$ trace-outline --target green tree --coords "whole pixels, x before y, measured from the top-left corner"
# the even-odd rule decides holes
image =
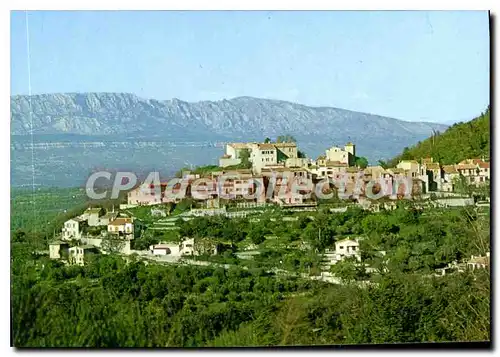
[[[348,257],[337,263],[331,266],[330,272],[344,281],[349,282],[357,280],[363,280],[367,278],[366,270],[363,263],[359,262],[355,257]]]
[[[109,236],[102,240],[101,247],[104,251],[112,254],[121,252],[124,247],[125,247],[125,243],[124,239],[117,238]]]
[[[287,134],[285,135],[279,135],[277,138],[276,142],[279,143],[289,143],[296,142],[296,138],[291,135]]]
[[[363,169],[365,169],[368,165],[368,160],[364,157],[356,157],[355,160],[355,165],[360,168]]]
[[[248,149],[241,149],[239,153],[239,158],[240,156],[242,167],[243,165],[246,169],[247,168],[251,167],[251,163],[249,159],[250,157],[250,150]]]

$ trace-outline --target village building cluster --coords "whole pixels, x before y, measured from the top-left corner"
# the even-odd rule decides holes
[[[283,206],[313,206],[317,203],[314,193],[315,185],[324,184],[321,193],[330,190],[324,183],[326,178],[332,181],[340,197],[363,200],[368,192],[378,194],[377,198],[388,197],[392,199],[427,194],[431,192],[455,192],[458,180],[463,179],[468,184],[479,186],[490,180],[490,163],[480,159],[468,159],[453,165],[443,165],[429,157],[418,160],[402,160],[393,168],[384,168],[380,166],[370,166],[363,168],[356,166],[356,146],[350,142],[343,146],[333,146],[315,160],[302,157],[295,142],[277,143],[227,143],[225,149],[225,153],[219,160],[219,169],[202,175],[185,171],[182,177],[169,183],[161,183],[159,196],[157,187],[140,185],[128,193],[128,206],[151,205],[171,202],[175,203],[185,198],[191,198],[201,201],[208,201],[217,198],[230,199],[258,204],[271,203]],[[250,164],[250,168],[237,168],[244,160]]]
[[[350,142],[343,146],[332,146],[315,160],[303,157],[295,142],[267,143],[227,143],[224,154],[219,160],[219,169],[210,171],[203,175],[186,172],[179,179],[166,183],[161,183],[159,187],[152,185],[140,185],[129,191],[124,209],[139,206],[151,206],[151,216],[163,218],[165,227],[175,229],[166,212],[155,205],[167,203],[177,203],[186,198],[198,201],[203,208],[191,208],[188,215],[193,217],[200,216],[223,215],[230,218],[246,217],[245,209],[254,209],[273,204],[299,210],[315,209],[317,202],[315,185],[327,181],[327,186],[321,186],[322,192],[336,192],[340,198],[350,198],[365,208],[377,212],[380,208],[393,209],[395,202],[387,201],[376,203],[367,199],[367,192],[377,193],[379,198],[384,197],[395,199],[410,193],[410,197],[420,196],[435,192],[447,193],[455,191],[460,181],[477,187],[490,181],[490,163],[480,159],[467,159],[453,165],[443,165],[429,157],[418,160],[401,160],[393,169],[380,166],[357,167],[356,146]],[[70,264],[83,265],[87,254],[108,253],[110,248],[107,243],[111,240],[120,242],[118,253],[131,254],[131,242],[141,230],[141,223],[130,215],[91,206],[80,215],[65,221],[59,239],[49,244],[50,258],[62,260]],[[179,242],[163,242],[149,247],[148,254],[158,257],[165,256],[176,257],[218,254],[222,246],[214,240],[185,238]],[[326,265],[331,266],[349,257],[355,258],[358,263],[361,259],[359,239],[345,239],[335,243],[335,249],[325,251]],[[233,201],[240,211],[228,211],[225,205],[220,203],[222,199]],[[470,262],[476,264],[471,268],[487,266],[485,258],[472,257]],[[348,207],[330,208],[331,211],[344,211]],[[390,187],[392,191],[384,191],[384,187]],[[401,181],[407,183],[402,185],[394,184]]]
[[[89,207],[80,215],[70,219],[65,222],[61,231],[59,240],[55,240],[49,243],[49,256],[53,259],[61,259],[71,264],[76,264],[83,265],[85,255],[91,253],[98,253],[102,251],[106,252],[106,248],[102,243],[107,240],[119,241],[119,251],[126,254],[130,254],[130,242],[134,237],[134,230],[135,226],[133,217],[120,217],[118,213],[113,210],[107,213],[103,208],[97,207]]]

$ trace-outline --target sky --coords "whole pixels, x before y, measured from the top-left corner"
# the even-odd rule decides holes
[[[176,98],[187,101],[218,100],[246,96],[285,100],[312,106],[329,106],[387,116],[410,121],[454,122],[469,120],[481,113],[489,103],[490,54],[489,19],[486,11],[250,11],[185,11],[28,11],[28,28],[25,11],[12,11],[11,16],[11,94],[29,94],[29,69],[31,70],[31,94],[70,92],[130,92],[142,97],[162,100]],[[29,35],[29,57],[28,52],[27,31]]]

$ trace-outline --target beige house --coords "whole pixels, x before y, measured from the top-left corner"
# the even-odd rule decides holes
[[[490,180],[490,163],[484,161],[480,159],[467,159],[462,161],[457,165],[455,167],[460,176],[465,177],[467,183],[478,186],[484,184]]]
[[[315,165],[318,166],[325,166],[327,161],[327,159],[326,155],[320,155],[316,160]]]
[[[348,163],[342,163],[338,161],[334,162],[332,161],[316,160],[317,165],[310,168],[309,171],[313,174],[319,179],[324,178],[337,178],[339,174],[345,173],[348,167]]]
[[[476,176],[476,171],[477,167],[475,164],[469,163],[461,163],[455,166],[455,167],[458,172],[460,175],[465,177],[466,178],[468,183],[473,183],[474,181],[474,176]]]
[[[246,149],[251,149],[249,143],[230,143],[226,144],[225,153],[219,160],[219,167],[225,167],[237,165],[241,163],[241,152]]]
[[[64,257],[66,255],[67,257],[69,250],[69,245],[67,242],[59,241],[56,241],[49,243],[49,255],[50,259],[60,259]]]
[[[490,164],[491,163],[482,161],[483,162],[478,162],[479,171],[479,175],[485,178],[485,181],[489,181],[490,179],[490,175],[491,171],[490,168]]]
[[[488,269],[490,265],[490,252],[486,252],[486,256],[476,256],[472,255],[470,260],[467,263],[467,268],[474,270],[477,269]]]
[[[459,174],[455,167],[455,165],[445,165],[442,167],[443,171],[443,175],[441,189],[444,191],[450,192],[454,191],[454,184],[456,180],[459,176]]]
[[[307,168],[309,165],[309,159],[305,158],[287,158],[285,162],[285,167],[294,168]]]
[[[367,166],[363,171],[365,176],[369,176],[372,179],[378,179],[382,177],[384,177],[385,171],[385,170],[382,166],[378,165],[376,166]]]
[[[349,166],[354,166],[355,162],[355,145],[349,142],[342,148],[333,146],[326,151],[326,161],[337,162],[343,163]]]
[[[249,150],[250,153],[249,160],[252,164],[252,171],[256,174],[260,174],[262,168],[272,166],[284,166],[286,161],[289,160],[289,166],[299,166],[301,167],[308,162],[301,159],[297,161],[298,155],[297,143],[288,142],[286,143],[232,143],[226,144],[225,154],[219,159],[219,167],[226,167],[240,164],[242,152],[244,150]]]
[[[100,224],[98,225],[105,226],[106,226],[117,217],[118,214],[115,212],[109,212],[100,217]]]
[[[250,160],[252,163],[252,169],[255,174],[260,174],[263,168],[267,166],[274,166],[278,164],[278,150],[274,145],[269,143],[270,144],[251,144],[252,152],[251,150]]]
[[[413,178],[417,178],[421,174],[420,165],[416,160],[402,160],[397,164],[396,168],[402,169]]]
[[[133,223],[133,219],[132,218],[124,217],[119,217],[121,218],[117,218],[108,224],[108,233],[123,236],[133,237],[134,229]]]
[[[216,196],[228,199],[244,199],[250,201],[261,202],[265,202],[265,189],[262,177],[257,175],[252,175],[252,170],[248,169],[240,169],[238,170],[224,171],[212,173],[212,177],[216,185]]]
[[[288,159],[294,159],[298,158],[298,153],[297,144],[294,142],[285,142],[281,143],[273,143],[277,150],[281,151]]]

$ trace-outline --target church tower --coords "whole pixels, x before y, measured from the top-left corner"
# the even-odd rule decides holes
[[[349,162],[349,166],[354,166],[355,158],[356,157],[355,146],[352,142],[348,142],[344,147],[344,150],[349,153],[349,157],[348,162]]]

